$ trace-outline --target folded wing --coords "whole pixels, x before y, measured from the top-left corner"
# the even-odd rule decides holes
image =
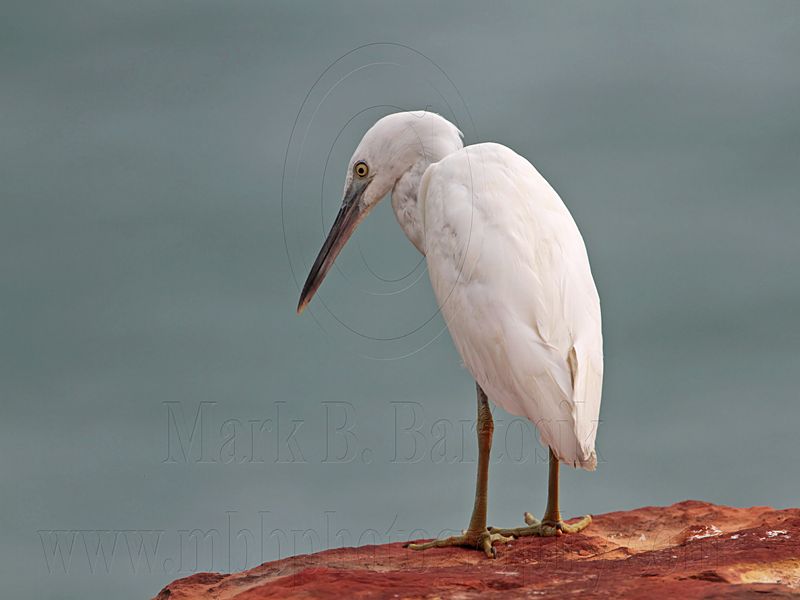
[[[428,167],[420,188],[420,202],[424,203],[426,256],[433,289],[456,346],[470,372],[492,401],[514,415],[525,416],[537,426],[544,444],[550,446],[563,462],[593,470],[596,464],[595,438],[599,415],[603,370],[600,304],[582,236],[565,205],[554,190],[529,162],[501,144],[481,144],[465,148]]]

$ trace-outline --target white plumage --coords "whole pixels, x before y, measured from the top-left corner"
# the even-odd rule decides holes
[[[488,143],[465,147],[428,166],[422,178],[418,197],[423,215],[426,256],[432,286],[455,344],[467,368],[490,399],[512,414],[526,417],[538,427],[542,439],[563,462],[593,470],[596,464],[595,438],[600,406],[603,369],[600,305],[583,240],[570,213],[555,191],[529,162],[503,145]]]
[[[464,148],[457,128],[437,114],[421,111],[392,114],[378,121],[364,136],[348,166],[343,205],[302,290],[298,311],[303,310],[356,226],[383,197],[391,191],[394,213],[410,241],[426,256],[432,286],[453,340],[465,364],[488,398],[512,414],[526,417],[536,425],[544,442],[562,462],[592,470],[596,465],[595,440],[601,396],[603,365],[600,306],[583,239],[567,208],[550,185],[529,162],[501,144],[485,143]]]

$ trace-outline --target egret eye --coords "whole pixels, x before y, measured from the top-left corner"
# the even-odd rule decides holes
[[[366,163],[361,161],[354,165],[354,172],[357,176],[362,178],[367,176],[369,169]]]

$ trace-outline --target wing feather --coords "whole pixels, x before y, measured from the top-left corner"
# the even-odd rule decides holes
[[[481,144],[465,148],[428,167],[419,190],[424,209],[425,249],[432,286],[453,339],[467,367],[491,400],[513,414],[527,417],[537,426],[543,442],[551,447],[563,462],[591,469],[596,465],[595,440],[601,396],[603,365],[600,305],[583,240],[568,210],[554,190],[528,161],[502,145]]]

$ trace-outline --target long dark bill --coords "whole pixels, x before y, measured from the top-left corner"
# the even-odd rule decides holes
[[[297,314],[301,314],[316,292],[342,249],[360,221],[362,212],[360,199],[364,186],[355,185],[348,191],[339,212],[317,257],[304,284],[297,307]]]

